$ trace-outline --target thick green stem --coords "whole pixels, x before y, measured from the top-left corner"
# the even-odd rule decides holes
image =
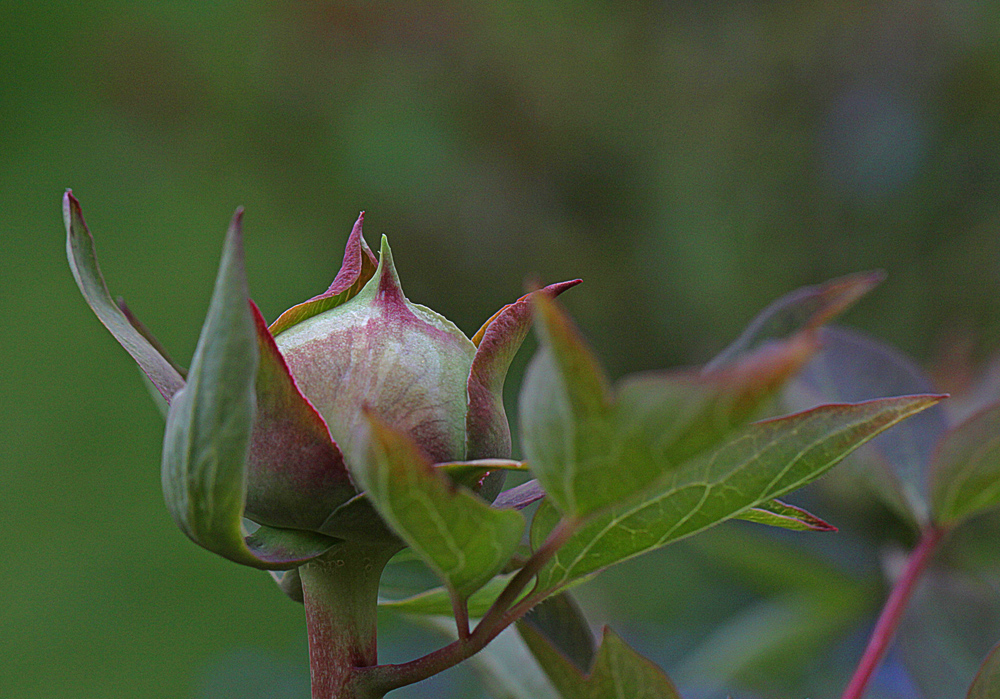
[[[301,567],[299,571],[302,582],[308,632],[313,699],[379,699],[385,694],[372,690],[360,678],[357,669],[377,665],[377,631],[376,624],[378,585],[384,566],[399,547],[379,547],[345,541],[323,556]]]

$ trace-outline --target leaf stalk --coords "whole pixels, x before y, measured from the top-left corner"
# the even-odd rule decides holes
[[[920,541],[911,553],[902,574],[896,582],[877,621],[861,659],[850,682],[842,695],[841,699],[862,699],[875,672],[881,664],[918,582],[947,530],[929,524],[923,531]]]

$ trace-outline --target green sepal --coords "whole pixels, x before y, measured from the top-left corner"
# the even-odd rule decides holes
[[[805,510],[775,499],[760,504],[735,517],[735,518],[765,525],[797,531],[836,532],[837,528]]]
[[[256,410],[245,472],[246,497],[245,514],[256,522],[279,527],[317,531],[332,512],[358,494],[350,478],[339,447],[331,438],[325,421],[299,390],[256,305],[248,301],[253,318],[257,341],[258,361],[255,386]]]
[[[580,283],[578,279],[550,285],[526,295],[500,309],[471,337],[476,350],[467,381],[468,407],[466,419],[466,457],[470,459],[489,457],[507,458],[511,452],[511,437],[503,402],[503,389],[507,372],[513,359],[530,329],[532,317],[532,297],[542,294],[554,297]]]
[[[301,604],[304,604],[304,594],[300,577],[297,567],[281,571],[272,570],[268,572],[279,588],[283,592],[291,599]]]
[[[411,438],[387,425],[366,410],[369,428],[366,453],[359,453],[351,459],[354,474],[360,481],[370,502],[389,525],[440,578],[454,593],[466,598],[490,580],[509,560],[518,546],[525,524],[523,516],[515,510],[493,508],[467,489],[451,482],[445,474],[437,471]]]
[[[585,673],[578,668],[539,631],[530,625],[519,622],[518,631],[560,694],[565,699],[680,699],[680,695],[666,674],[653,663],[636,652],[608,627],[604,627],[602,642],[596,654],[592,667]]]
[[[169,402],[184,385],[184,378],[172,362],[158,350],[159,344],[153,344],[148,338],[148,331],[143,328],[137,328],[131,319],[131,314],[126,314],[112,298],[101,273],[97,259],[93,239],[85,223],[80,205],[68,189],[63,198],[63,214],[67,237],[67,257],[74,277],[87,303],[105,326],[122,346],[134,359],[162,396]]]
[[[215,553],[242,564],[263,569],[287,569],[308,561],[329,549],[336,540],[318,534],[264,526],[246,538],[242,528],[245,499],[245,467],[255,415],[255,387],[258,362],[257,338],[248,298],[241,239],[241,210],[237,210],[229,229],[209,310],[197,345],[186,385],[174,395],[168,415],[163,447],[162,480],[166,504],[176,523],[194,542]]]

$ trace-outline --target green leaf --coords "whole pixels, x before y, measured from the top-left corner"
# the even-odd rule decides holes
[[[543,635],[531,625],[517,624],[520,634],[559,692],[563,699],[680,699],[680,695],[667,676],[657,666],[634,651],[609,628],[605,626],[602,642],[589,673],[584,674]]]
[[[614,464],[626,456],[617,450],[629,446],[618,442],[610,388],[601,368],[569,320],[547,296],[537,294],[534,298],[537,325],[543,346],[529,366],[520,401],[522,445],[532,470],[553,502],[568,516],[581,516],[622,498],[647,484],[654,475],[638,467],[617,474]]]
[[[797,410],[828,402],[856,402],[891,395],[920,394],[934,392],[930,380],[911,359],[889,346],[857,332],[841,328],[824,328],[819,332],[823,348],[789,385],[788,402]],[[930,409],[874,440],[854,457],[877,494],[889,506],[918,523],[925,523],[929,517],[929,499],[927,488],[930,465],[935,446],[947,428],[943,407]]]
[[[441,578],[443,582],[462,597],[468,597],[492,578],[507,562],[518,546],[525,525],[523,516],[516,510],[493,508],[464,487],[455,485],[442,473],[437,472],[415,443],[406,435],[391,428],[370,413],[366,413],[370,430],[367,454],[353,460],[356,474],[373,505],[392,528]]]
[[[939,525],[951,525],[1000,504],[1000,405],[995,405],[974,415],[945,434],[938,447],[931,469],[931,495],[934,518]]]
[[[634,495],[694,455],[711,448],[733,430],[755,418],[781,385],[808,361],[818,346],[814,327],[842,309],[873,284],[870,274],[806,291],[804,298],[785,302],[784,310],[797,318],[796,333],[774,342],[760,328],[741,340],[714,363],[701,371],[649,372],[626,377],[610,390],[599,366],[568,319],[551,299],[543,295],[535,299],[542,348],[529,367],[521,397],[521,432],[525,456],[553,503],[568,517],[582,517]]]
[[[781,297],[756,316],[737,339],[706,366],[706,371],[713,371],[737,363],[740,358],[757,350],[769,341],[790,336],[803,330],[813,331],[843,312],[882,281],[886,275],[880,271],[869,271],[846,276],[815,286],[803,287]]]
[[[264,569],[288,569],[328,551],[336,541],[322,535],[263,526],[247,539],[241,530],[245,498],[245,467],[255,412],[255,388],[258,359],[257,338],[248,298],[241,243],[241,210],[237,211],[230,226],[208,314],[199,339],[186,385],[174,395],[168,415],[163,449],[162,478],[167,507],[180,528],[196,543],[235,562]]]
[[[568,659],[581,671],[586,671],[593,663],[595,651],[595,642],[589,625],[582,612],[569,593],[564,592],[545,600],[531,609],[518,623],[530,626],[544,637],[557,650]]]
[[[837,531],[837,528],[805,510],[788,504],[775,499],[755,506],[735,518],[762,524],[797,531]]]
[[[997,644],[988,654],[968,691],[967,699],[996,699],[1000,694],[1000,644]]]
[[[557,591],[574,581],[634,556],[645,553],[729,519],[815,480],[864,442],[906,418],[937,403],[942,396],[908,396],[848,405],[822,406],[806,412],[752,424],[732,436],[714,452],[699,456],[670,473],[656,486],[596,516],[578,529],[539,574],[540,590]],[[562,517],[546,499],[536,513],[531,530],[532,545],[537,548]]]
[[[305,320],[346,302],[356,295],[374,275],[378,262],[362,236],[364,213],[362,211],[348,239],[343,260],[342,266],[331,285],[325,292],[285,311],[269,328],[273,336],[277,335],[292,326]]]
[[[111,297],[98,265],[93,239],[85,223],[79,203],[68,190],[63,200],[63,213],[67,236],[67,257],[75,279],[86,301],[102,323],[137,363],[163,397],[169,402],[177,391],[184,387],[184,378],[172,362],[158,350],[159,344],[150,343],[148,332],[143,328],[137,328],[130,318]]]

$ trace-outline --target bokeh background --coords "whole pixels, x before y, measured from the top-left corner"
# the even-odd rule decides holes
[[[130,360],[85,307],[65,263],[60,196],[70,186],[82,202],[109,282],[181,362],[189,359],[208,300],[222,237],[234,207],[245,204],[249,274],[254,297],[268,318],[327,287],[357,212],[365,208],[368,241],[388,233],[408,296],[445,314],[470,334],[500,305],[519,296],[527,279],[585,278],[564,300],[612,374],[708,360],[768,301],[798,286],[863,269],[883,268],[889,280],[845,319],[933,365],[949,389],[1000,341],[1000,15],[995,4],[976,0],[535,2],[117,1],[24,3],[4,0],[0,4],[0,277],[4,366],[0,377],[0,698],[304,698],[309,695],[302,609],[280,595],[267,577],[200,551],[179,534],[161,503],[158,464],[162,422]],[[579,591],[585,608],[668,669],[690,697],[834,697],[842,688],[884,587],[880,569],[911,541],[889,514],[855,493],[829,488],[804,495],[816,512],[842,527],[841,534],[767,538],[758,528],[729,526],[617,568]],[[903,698],[960,696],[934,682],[970,679],[974,665],[956,649],[921,650],[897,646],[872,696]],[[979,581],[945,620],[910,618],[917,629],[964,623],[978,630],[970,658],[988,649],[997,589]],[[386,617],[384,658],[402,659],[435,639],[410,624]],[[481,681],[465,668],[400,696],[478,697]],[[998,526],[979,521],[965,549],[989,571]],[[511,407],[531,348],[525,347],[508,384]]]

